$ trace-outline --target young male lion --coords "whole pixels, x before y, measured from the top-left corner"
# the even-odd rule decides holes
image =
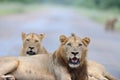
[[[69,37],[64,36],[66,35],[61,35],[60,38],[61,45],[60,46],[52,55],[50,54],[46,54],[36,55],[28,57],[8,57],[0,58],[0,66],[1,64],[0,70],[0,74],[1,78],[6,78],[6,76],[3,77],[3,75],[8,74],[14,75],[17,80],[89,80],[87,79],[91,80],[95,79],[96,80],[101,80],[96,78],[90,75],[88,79],[88,75],[89,75],[87,72],[87,62],[86,58],[87,54],[87,47],[90,41],[90,39],[86,37],[87,38],[80,38],[74,35],[73,35]]]
[[[48,53],[46,49],[42,46],[42,41],[45,36],[45,34],[40,34],[32,33],[26,34],[22,32],[21,37],[22,35],[23,46],[21,51],[21,55],[24,56],[30,55],[28,56],[33,55],[44,53],[47,54]]]
[[[57,79],[66,80],[88,80],[87,65],[87,58],[86,60],[87,54],[87,47],[90,41],[91,40],[87,37],[83,38],[83,39],[78,37],[73,34],[69,37],[67,37],[64,35],[60,36],[61,45],[60,46],[55,52],[53,55],[54,61],[55,64],[58,64],[54,66],[56,67],[56,75],[58,76]]]

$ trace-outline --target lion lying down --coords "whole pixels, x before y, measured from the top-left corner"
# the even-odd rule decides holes
[[[108,79],[112,76],[108,76],[109,74],[105,75],[106,71],[104,74],[104,76],[102,75],[101,79],[96,78],[98,77],[92,77],[95,76],[99,76],[94,74],[102,72],[98,68],[98,72],[97,71],[93,74],[88,74],[87,72],[91,72],[92,71],[89,71],[93,69],[89,69],[95,66],[89,67],[92,65],[89,65],[90,64],[88,61],[88,65],[87,65],[87,58],[86,60],[87,54],[87,47],[90,41],[89,37],[88,39],[87,37],[82,39],[74,35],[70,36],[71,37],[67,37],[63,35],[61,36],[60,37],[61,44],[60,46],[52,55],[48,54],[41,54],[28,57],[4,57],[0,58],[0,66],[1,64],[0,71],[0,75],[2,76],[7,74],[11,74],[12,75],[18,80],[37,80],[35,79],[44,80],[115,80],[114,78]],[[87,70],[87,66],[88,66],[88,71]],[[100,74],[103,74],[104,70],[103,72]]]
[[[28,34],[22,33],[23,47],[21,52],[22,56],[27,56],[27,55],[31,56],[32,55],[36,55],[41,53],[44,54],[42,53],[47,53],[46,49],[41,45],[42,43],[41,42],[42,40],[45,36],[45,34],[39,34],[41,35],[34,33],[30,33]],[[100,64],[96,62],[92,61],[89,61],[87,62],[88,66],[88,74],[90,78],[90,79],[95,80],[104,80],[102,79],[106,80],[109,79],[110,80],[114,80],[114,78],[107,73],[107,70],[106,72],[104,66],[103,66]],[[33,47],[34,45],[34,49],[31,50],[30,48]],[[108,78],[106,77],[109,76]]]

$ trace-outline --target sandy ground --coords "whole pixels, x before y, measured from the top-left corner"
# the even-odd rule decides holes
[[[17,14],[5,16],[0,16],[0,56],[19,56],[21,45],[22,47],[21,32],[29,33],[30,32],[41,33],[45,33],[46,34],[46,38],[43,40],[43,44],[49,52],[54,52],[59,45],[59,36],[62,34],[64,34],[68,36],[71,34],[69,33],[74,33],[79,36],[82,37],[83,37],[87,36],[91,38],[91,42],[89,48],[88,55],[88,59],[94,60],[100,63],[102,63],[111,74],[120,79],[120,49],[119,51],[120,45],[120,33],[116,32],[107,32],[104,30],[104,26],[101,25],[87,18],[76,11],[71,9],[57,8],[49,8],[44,10],[35,12],[21,14]]]

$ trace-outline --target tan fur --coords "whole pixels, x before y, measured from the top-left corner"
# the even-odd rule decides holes
[[[76,40],[73,40],[73,36],[70,37],[68,38],[66,37],[66,39],[65,40],[63,39],[63,42],[61,41],[61,46],[58,48],[58,50],[56,50],[54,54],[51,55],[50,54],[40,54],[40,55],[29,56],[29,57],[11,57],[12,59],[10,59],[9,64],[7,64],[4,62],[7,58],[2,58],[0,59],[0,65],[5,66],[6,68],[9,68],[9,71],[4,71],[4,67],[3,67],[2,68],[0,67],[0,75],[4,75],[9,73],[9,74],[11,74],[16,77],[15,77],[17,80],[33,80],[33,79],[36,80],[36,79],[39,79],[39,80],[87,80],[87,65],[86,64],[87,47],[86,46],[84,46],[84,44],[82,43],[82,41],[86,41],[84,39],[81,39],[77,37]],[[68,52],[70,50],[70,51],[73,51],[74,50],[74,51],[78,51],[79,53],[76,55],[80,59],[80,63],[76,65],[69,65],[69,63],[68,63],[68,58],[67,57],[71,57],[72,58],[72,56],[75,56],[73,54],[71,54],[71,52],[70,53]],[[73,47],[67,50],[68,45],[67,45],[68,43],[67,42],[70,42],[75,45]],[[17,64],[13,66],[13,65],[10,65],[10,64],[12,64],[12,61],[17,61],[19,64]],[[78,45],[80,43],[80,44],[83,44],[83,45]],[[69,39],[66,41],[66,39]],[[64,41],[66,41],[65,43]],[[15,60],[13,60],[15,58]],[[61,37],[60,37],[61,40]]]
[[[89,80],[101,80],[96,78],[96,75],[88,74],[89,71],[90,73],[90,70],[94,70],[92,72],[94,71],[95,68],[93,67],[98,67],[98,71],[99,69],[103,69],[99,67],[101,66],[93,66],[93,64],[96,64],[92,62],[91,64],[88,60],[88,65],[86,59],[87,53],[87,47],[90,41],[89,37],[88,39],[87,37],[82,39],[74,35],[70,36],[72,37],[67,37],[63,35],[61,36],[60,37],[61,44],[60,46],[52,55],[50,54],[42,54],[26,57],[5,57],[0,58],[0,65],[4,66],[2,67],[0,67],[0,76],[7,74],[13,75],[17,80]],[[69,58],[71,58],[75,56],[71,53],[73,52],[78,52],[78,54],[76,54],[77,58],[79,58],[80,62],[79,64],[75,65],[70,64],[69,62]],[[87,66],[88,66],[88,70],[89,69],[87,73]],[[101,74],[103,74],[99,72],[99,71],[97,72]]]
[[[107,20],[105,28],[107,30],[112,30],[113,31],[115,29],[115,25],[118,20],[116,19],[118,18],[113,18],[108,20]]]
[[[56,61],[56,65],[57,63],[61,68],[58,68],[60,70],[62,68],[63,69],[59,72],[56,72],[56,75],[61,76],[65,76],[69,78],[67,79],[61,79],[64,80],[88,80],[87,67],[86,57],[87,55],[87,45],[89,44],[90,40],[90,39],[86,37],[87,38],[82,39],[72,34],[72,36],[68,38],[65,36],[64,35],[60,36],[61,45],[58,49],[53,55],[53,59],[57,59],[53,61]],[[73,64],[73,65],[69,63],[69,58],[73,58],[74,56],[72,53],[73,52],[77,52],[79,53],[75,56],[78,57],[80,61],[80,63],[76,65]],[[61,73],[63,74],[60,74]]]
[[[30,55],[28,51],[33,51],[33,54],[31,52],[31,55],[41,54],[42,52],[42,54],[45,53],[45,54],[48,53],[46,49],[42,46],[42,41],[45,36],[45,34],[40,34],[40,35],[35,33],[31,33],[27,34],[23,33],[21,34],[22,38],[23,44],[21,51],[21,55],[24,56]],[[29,48],[34,48],[32,50]]]
[[[53,78],[55,78],[53,74],[53,70],[52,69],[53,67],[51,63],[52,62],[49,54],[40,54],[36,55],[27,57],[13,57],[7,58],[9,57],[4,57],[0,58],[0,65],[1,65],[4,67],[0,67],[0,75],[1,77],[6,74],[12,75],[16,78],[14,79],[21,80],[56,80]],[[17,62],[18,62],[18,64],[14,63]]]
[[[88,64],[88,71],[89,79],[92,80],[118,80],[115,78],[106,71],[103,65],[98,63],[94,61],[90,61],[89,59]],[[93,78],[95,79],[90,79]]]

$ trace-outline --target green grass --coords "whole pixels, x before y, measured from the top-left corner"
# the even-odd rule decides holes
[[[81,14],[87,17],[88,17],[98,23],[99,23],[103,25],[105,25],[106,21],[109,19],[116,17],[118,20],[118,22],[116,24],[115,29],[120,31],[120,10],[116,9],[106,10],[92,9],[84,8],[78,8],[80,13]]]
[[[12,3],[8,2],[10,3],[0,3],[0,16],[5,15],[11,14],[22,13],[30,11],[37,10],[39,8],[40,10],[40,5],[38,4],[29,4],[15,3],[16,2]]]

